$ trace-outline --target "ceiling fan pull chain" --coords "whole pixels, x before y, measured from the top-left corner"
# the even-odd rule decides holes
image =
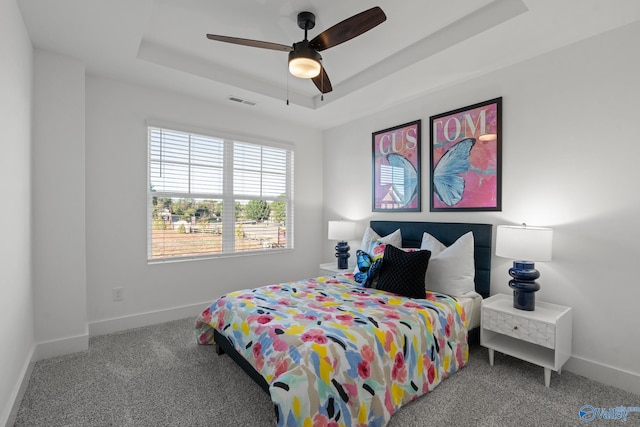
[[[289,103],[289,74],[288,69],[287,67],[286,74],[286,82],[287,80],[286,89],[286,104],[288,107]]]

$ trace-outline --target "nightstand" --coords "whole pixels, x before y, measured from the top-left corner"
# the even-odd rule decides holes
[[[519,310],[513,307],[513,299],[511,295],[498,294],[483,300],[481,315],[481,331],[480,344],[489,349],[489,362],[492,367],[494,363],[494,350],[543,367],[545,386],[549,388],[550,382],[551,370],[561,373],[562,367],[571,355],[572,329],[572,308],[543,302],[536,302],[534,311]]]
[[[337,274],[348,273],[353,272],[354,267],[350,266],[346,269],[338,269],[336,260],[333,262],[320,264],[319,269],[320,276],[332,276]]]

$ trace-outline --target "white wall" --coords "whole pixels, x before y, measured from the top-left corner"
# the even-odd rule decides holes
[[[15,1],[0,1],[0,51],[2,55],[2,64],[0,68],[0,117],[2,121],[2,135],[0,139],[0,181],[2,185],[3,210],[5,218],[2,223],[0,250],[0,359],[0,426],[10,422],[14,402],[19,399],[21,385],[27,374],[34,350],[33,313],[33,296],[31,272],[31,150],[33,51],[26,29]]]
[[[321,133],[293,124],[257,116],[249,106],[239,106],[223,100],[219,104],[91,76],[87,78],[86,119],[86,200],[87,274],[88,309],[91,335],[163,320],[171,316],[194,316],[204,308],[204,304],[228,291],[316,275],[322,249],[318,243],[322,228],[322,196]],[[146,260],[147,252],[146,192],[147,180],[147,122],[150,118],[183,126],[291,142],[295,147],[295,249],[286,253],[148,265]],[[123,287],[125,299],[120,302],[111,301],[113,287]],[[174,314],[161,312],[172,309]]]
[[[555,228],[553,262],[537,264],[542,288],[536,299],[574,307],[573,356],[567,366],[569,370],[640,393],[640,330],[637,317],[640,292],[637,276],[640,206],[637,171],[640,152],[640,139],[637,127],[640,113],[640,57],[635,53],[640,35],[640,23],[632,25],[440,91],[422,96],[386,111],[324,132],[324,181],[325,219],[346,218],[360,220],[363,228],[371,218],[425,221],[476,222],[549,226]],[[503,212],[462,213],[429,213],[429,116],[499,96],[503,96]],[[422,213],[371,214],[371,132],[411,121],[422,118]],[[512,293],[507,285],[510,260],[493,257],[492,293]],[[334,254],[328,241],[325,245],[324,260],[331,260]],[[352,253],[359,243],[352,242]]]
[[[33,229],[34,237],[33,260],[35,315],[35,330],[39,357],[48,357],[88,348],[86,303],[85,232],[85,184],[84,149],[85,117],[85,66],[75,59],[36,49],[35,54],[34,89],[34,131],[33,178],[34,184]]]

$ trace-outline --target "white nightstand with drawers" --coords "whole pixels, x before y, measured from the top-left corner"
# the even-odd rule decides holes
[[[498,294],[482,301],[480,344],[489,349],[489,357],[490,365],[494,365],[494,350],[543,367],[544,373],[545,386],[549,387],[551,370],[561,373],[561,368],[571,355],[572,329],[572,308],[536,301],[534,311],[519,310],[513,307],[513,299],[511,295]]]

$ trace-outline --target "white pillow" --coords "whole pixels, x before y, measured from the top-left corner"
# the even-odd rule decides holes
[[[360,249],[368,253],[371,249],[371,244],[376,241],[381,243],[390,244],[400,249],[402,245],[402,238],[400,229],[398,229],[392,233],[384,237],[380,237],[371,227],[367,227],[364,233],[361,244]],[[357,262],[353,274],[359,272]]]
[[[384,237],[380,237],[371,227],[367,227],[363,236],[360,249],[366,251],[370,249],[371,242],[378,241],[383,243],[390,244],[399,248],[402,246],[402,238],[400,229],[398,229],[392,233]]]
[[[424,232],[420,250],[430,250],[432,254],[430,259],[425,278],[425,284],[426,290],[438,292],[453,296],[461,296],[466,293],[475,291],[474,241],[473,233],[469,232],[462,236],[455,242],[451,246],[447,247],[431,235]]]

